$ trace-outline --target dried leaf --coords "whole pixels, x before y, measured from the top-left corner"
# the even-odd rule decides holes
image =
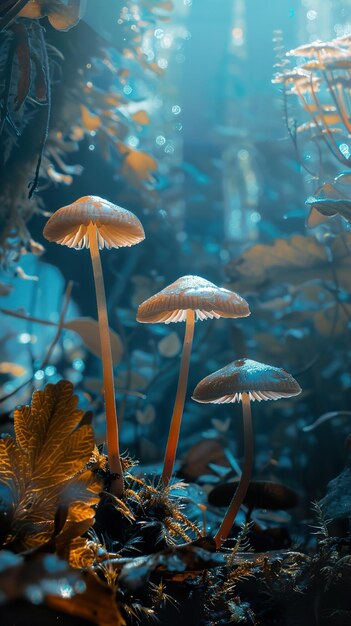
[[[139,424],[144,425],[149,425],[154,422],[156,415],[155,407],[154,406],[150,404],[143,411],[139,410],[136,411],[136,418]]]
[[[64,324],[64,328],[71,330],[79,334],[88,349],[96,356],[101,358],[101,348],[98,322],[92,318],[88,317],[82,317],[76,319],[70,320]],[[115,366],[121,361],[123,350],[122,342],[118,334],[114,331],[110,329],[110,338],[113,362]]]
[[[314,196],[310,196],[306,201],[306,205],[318,211],[323,215],[329,217],[338,214],[345,218],[349,223],[351,220],[351,199],[347,199],[319,198]]]
[[[161,339],[158,345],[158,349],[161,355],[168,358],[172,358],[176,356],[180,352],[182,345],[178,335],[176,332],[173,332]]]
[[[90,132],[95,131],[101,126],[101,118],[97,115],[91,112],[86,106],[82,105],[81,106],[81,111],[82,123],[85,128]]]
[[[143,125],[147,125],[150,123],[150,119],[148,115],[145,110],[140,110],[132,115],[132,119],[138,124]]]
[[[222,445],[218,439],[204,439],[190,448],[183,460],[181,468],[182,472],[189,480],[193,480],[206,473],[209,473],[209,465],[210,463],[227,467],[230,467]]]
[[[218,567],[225,564],[227,558],[223,554],[214,552],[210,541],[209,550],[205,549],[195,544],[202,541],[205,547],[209,539],[203,538],[194,542],[177,546],[152,555],[130,559],[122,568],[119,578],[119,582],[127,587],[129,590],[134,591],[146,584],[151,574],[156,571],[161,571],[168,577],[172,578],[178,574],[192,573],[194,572],[198,573],[209,568]]]
[[[313,319],[316,330],[323,336],[329,337],[332,332],[334,336],[344,333],[351,319],[351,305],[346,303],[341,306],[334,302],[327,307],[316,312]]]
[[[58,550],[64,544],[69,559],[70,546],[71,542],[82,535],[92,525],[94,518],[94,511],[91,507],[98,502],[101,485],[94,474],[89,470],[83,471],[94,450],[94,441],[92,429],[87,425],[79,425],[85,413],[77,408],[77,397],[73,395],[73,387],[70,382],[62,380],[55,385],[47,385],[43,391],[36,391],[33,395],[31,406],[24,406],[14,411],[14,424],[16,439],[8,436],[0,440],[0,486],[11,491],[13,510],[10,529],[4,541],[5,545],[12,545],[17,551],[35,548],[55,539]],[[55,517],[60,509],[65,511],[61,530],[55,538]]]
[[[129,183],[136,187],[142,186],[147,182],[152,182],[153,178],[152,174],[157,171],[157,164],[154,158],[144,152],[138,151],[128,147],[128,148],[119,142],[118,141],[117,146],[123,156],[122,175],[125,176]]]
[[[348,291],[351,266],[351,256],[347,248],[351,246],[351,233],[347,233],[343,239],[336,239],[331,242],[330,249],[324,246],[311,236],[294,236],[288,239],[276,239],[271,245],[259,244],[250,248],[240,257],[230,262],[227,266],[227,273],[233,281],[234,288],[243,293],[253,290],[257,290],[277,284],[298,284],[317,279],[334,281],[333,269],[337,276],[340,286]],[[333,264],[330,259],[332,256]]]
[[[47,604],[51,607],[69,614],[75,617],[82,618],[94,623],[98,626],[126,626],[126,623],[122,616],[116,603],[114,590],[108,585],[102,581],[94,574],[90,572],[86,572],[83,576],[85,581],[85,590],[82,594],[77,594],[72,598],[64,598],[51,595],[47,598]]]
[[[79,22],[80,19],[83,12],[84,4],[81,0],[68,0],[64,3],[59,0],[55,0],[47,10],[47,13],[50,24],[56,29],[62,31],[68,31]]]
[[[18,364],[4,361],[0,363],[0,374],[9,374],[16,377],[22,376],[26,371],[26,369],[22,366]]]

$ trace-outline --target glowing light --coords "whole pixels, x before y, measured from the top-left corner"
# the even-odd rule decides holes
[[[18,338],[20,343],[25,344],[27,344],[31,342],[31,335],[28,333],[21,333]]]
[[[37,380],[43,380],[45,376],[45,374],[44,370],[37,370],[34,375],[34,378]]]
[[[240,46],[241,45],[244,43],[244,32],[242,28],[240,27],[234,27],[232,30],[232,36],[234,45]]]
[[[138,137],[134,136],[135,135],[130,135],[127,139],[127,143],[130,147],[135,148],[139,145],[139,141]]]
[[[177,115],[181,113],[181,107],[179,105],[176,105],[172,106],[172,113],[175,115]]]
[[[245,149],[242,149],[238,151],[238,157],[240,161],[244,161],[248,160],[249,156],[249,152]]]
[[[157,136],[155,140],[156,144],[160,145],[164,145],[166,142],[166,140],[164,136],[160,135],[158,136]]]
[[[173,42],[173,38],[170,34],[166,34],[163,38],[161,43],[161,47],[167,49],[171,47]]]
[[[349,145],[345,143],[341,143],[343,144],[340,144],[339,148],[344,157],[348,159],[351,155]]]
[[[74,359],[72,363],[72,366],[74,370],[79,371],[84,371],[85,367],[84,361],[81,359]]]
[[[261,221],[261,214],[256,211],[255,211],[250,214],[250,221],[255,224]]]
[[[318,14],[317,13],[315,10],[309,10],[307,13],[307,19],[312,21],[316,19]]]
[[[162,69],[166,69],[168,67],[168,63],[167,59],[164,58],[160,58],[157,63],[160,68]]]
[[[157,39],[162,39],[164,35],[164,33],[163,29],[159,28],[154,31],[154,37]]]

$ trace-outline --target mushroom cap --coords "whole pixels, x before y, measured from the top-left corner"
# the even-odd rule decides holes
[[[171,322],[180,322],[186,320],[186,310],[195,310],[196,319],[203,320],[210,318],[233,318],[246,317],[250,315],[248,303],[240,296],[234,292],[217,286],[211,282],[198,276],[187,275],[180,278],[159,292],[148,299],[139,306],[137,314],[137,321],[145,323],[163,322],[167,324]]]
[[[96,226],[99,249],[106,248],[131,246],[140,242],[145,238],[144,230],[140,221],[133,213],[106,200],[97,196],[85,196],[68,205],[61,208],[52,214],[44,228],[43,235],[50,241],[78,249],[89,248],[89,237],[87,232],[90,223]]]
[[[297,493],[290,488],[281,484],[270,481],[265,481],[251,481],[243,502],[251,509],[285,510],[295,507],[299,501]],[[220,484],[213,488],[208,496],[208,503],[215,506],[225,507],[229,505],[237,489],[239,483],[239,479],[234,481]]]
[[[301,388],[295,379],[283,369],[275,367],[244,358],[234,361],[200,381],[194,390],[192,398],[198,402],[205,403],[228,403],[240,401],[243,393],[248,393],[251,400],[275,400],[285,397],[291,397],[297,395],[301,392]]]

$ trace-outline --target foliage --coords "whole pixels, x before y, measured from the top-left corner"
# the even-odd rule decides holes
[[[122,3],[116,7],[117,34],[114,38],[113,46],[109,46],[80,20],[83,4],[78,0],[46,2],[38,1],[11,6],[9,1],[0,14],[2,34],[0,49],[0,99],[2,112],[0,117],[1,175],[1,213],[4,226],[0,242],[0,257],[2,266],[13,269],[25,251],[43,252],[32,239],[26,224],[33,214],[42,211],[41,194],[35,195],[40,178],[41,190],[49,185],[71,185],[75,176],[81,175],[83,167],[79,164],[71,164],[71,152],[77,152],[84,144],[84,139],[92,140],[100,153],[111,165],[114,172],[121,172],[138,193],[142,194],[153,185],[157,164],[153,156],[128,144],[127,140],[130,132],[137,137],[145,134],[145,130],[152,122],[148,101],[151,92],[149,87],[162,71],[156,63],[148,62],[142,51],[143,38],[153,31],[158,21],[169,20],[172,2],[143,2],[140,8],[130,1]],[[144,98],[134,98],[133,89],[128,86],[129,76],[135,86],[132,72],[138,76],[138,81],[145,94]],[[58,37],[56,30],[69,31]],[[89,50],[84,44],[88,36],[90,41]],[[140,77],[140,69],[146,74]],[[102,80],[104,89],[99,86]]]
[[[2,538],[2,544],[17,551],[31,550],[52,542],[59,554],[67,557],[71,563],[77,566],[92,560],[95,556],[82,536],[92,525],[94,520],[94,511],[92,507],[99,499],[98,495],[102,487],[101,483],[86,466],[92,454],[94,446],[93,432],[90,426],[80,424],[84,414],[77,406],[77,397],[73,395],[72,384],[66,381],[61,381],[55,385],[47,385],[43,392],[34,392],[32,404],[15,410],[14,419],[16,439],[6,435],[0,442],[0,479],[2,499],[7,526]]]

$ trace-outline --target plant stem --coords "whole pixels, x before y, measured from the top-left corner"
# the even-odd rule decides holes
[[[234,495],[223,520],[214,538],[217,550],[227,538],[234,523],[236,516],[245,497],[250,481],[253,463],[253,443],[252,420],[249,393],[242,393],[242,399],[244,434],[244,452],[245,456],[243,472],[237,489]]]
[[[111,481],[110,491],[114,495],[118,496],[122,494],[124,489],[123,472],[120,457],[118,431],[118,425],[115,399],[113,365],[107,312],[105,292],[102,269],[97,237],[97,227],[91,223],[88,228],[89,244],[94,277],[98,315],[103,371],[105,398],[106,422],[106,433],[109,469],[113,477]]]
[[[188,309],[186,315],[186,325],[180,369],[176,396],[168,438],[164,461],[162,477],[162,482],[164,486],[168,485],[171,477],[175,460],[183,412],[188,379],[189,365],[194,331],[195,317],[194,310]]]

